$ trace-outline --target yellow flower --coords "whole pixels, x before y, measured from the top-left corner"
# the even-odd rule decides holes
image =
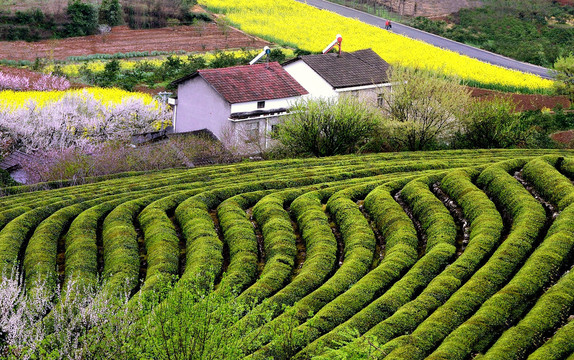
[[[141,99],[145,105],[152,104],[159,106],[157,102],[151,95],[142,93],[130,92],[115,88],[88,88],[86,89],[59,91],[14,91],[8,90],[4,91],[0,91],[0,111],[20,108],[29,104],[34,104],[36,108],[41,108],[49,104],[59,100],[66,95],[85,96],[89,94],[109,107],[113,107],[121,103],[128,98],[134,98]]]
[[[536,76],[502,68],[415,40],[324,10],[320,10],[293,0],[200,0],[201,4],[206,6],[212,11],[225,14],[230,23],[247,32],[275,42],[311,51],[320,51],[333,40],[337,32],[343,36],[342,48],[347,51],[371,48],[390,64],[427,69],[443,73],[447,76],[458,77],[463,81],[478,82],[482,84],[536,89],[550,89],[553,82]]]

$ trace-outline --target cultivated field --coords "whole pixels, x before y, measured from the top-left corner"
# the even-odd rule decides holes
[[[37,58],[43,58],[51,60],[64,60],[68,57],[96,54],[108,54],[151,51],[171,51],[200,52],[229,49],[248,48],[259,49],[270,43],[244,33],[229,26],[221,26],[214,23],[205,23],[192,26],[181,26],[169,28],[138,30],[132,30],[125,26],[114,27],[110,34],[52,40],[48,40],[31,43],[22,41],[8,42],[0,42],[0,59],[13,60],[26,60],[33,61]]]
[[[127,174],[121,178],[53,190],[34,191],[30,188],[9,188],[8,193],[19,193],[0,198],[0,270],[5,274],[19,263],[29,292],[45,279],[53,292],[72,278],[93,285],[100,276],[111,293],[126,285],[130,294],[151,293],[173,277],[182,280],[226,274],[216,291],[237,288],[239,299],[274,310],[265,324],[247,314],[230,327],[243,329],[244,339],[240,346],[249,359],[331,358],[370,353],[373,358],[402,359],[467,359],[482,353],[481,359],[564,359],[574,353],[572,318],[574,307],[574,272],[570,272],[574,251],[574,153],[542,150],[477,150],[386,154],[259,162],[142,174]],[[290,343],[275,338],[278,329],[290,328]]]

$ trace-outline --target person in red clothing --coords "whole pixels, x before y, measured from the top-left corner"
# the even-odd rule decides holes
[[[392,28],[392,26],[390,20],[386,20],[385,27],[386,30],[388,30]]]

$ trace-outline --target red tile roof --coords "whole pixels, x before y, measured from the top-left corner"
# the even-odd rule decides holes
[[[214,69],[203,69],[198,71],[199,75],[230,103],[236,103],[267,100],[300,96],[308,93],[290,74],[286,72],[280,64],[276,62],[272,62],[268,64],[260,64]]]

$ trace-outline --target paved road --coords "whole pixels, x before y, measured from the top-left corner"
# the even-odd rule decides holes
[[[523,72],[532,73],[544,78],[552,78],[547,68],[518,61],[445,38],[398,23],[392,22],[392,29],[393,32],[426,42],[441,48],[448,49],[482,61],[507,68],[518,70]],[[384,29],[386,19],[381,18],[367,13],[323,0],[295,0],[318,8],[335,12],[343,16],[353,18],[357,18],[361,21]]]

